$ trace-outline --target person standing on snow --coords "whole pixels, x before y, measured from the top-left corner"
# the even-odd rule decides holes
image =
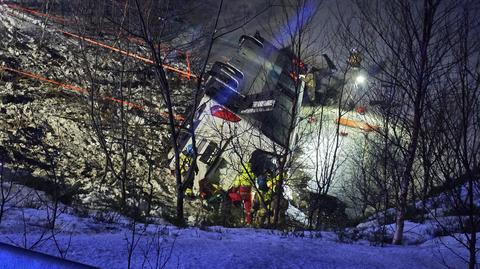
[[[267,173],[258,177],[257,180],[258,190],[255,194],[253,205],[254,210],[255,214],[255,225],[262,226],[266,224],[266,220],[271,216],[271,201],[274,185],[276,182],[276,178],[271,171],[267,171]]]
[[[249,163],[246,163],[242,165],[243,167],[242,172],[236,177],[233,183],[233,186],[228,194],[231,201],[234,202],[238,201],[242,201],[244,206],[245,222],[247,225],[251,224],[252,195],[252,182],[255,177],[251,171]]]
[[[184,179],[185,189],[185,196],[189,197],[193,197],[193,193],[194,175],[198,173],[198,168],[199,167],[195,166],[192,172],[191,170],[190,172],[193,161],[194,155],[193,145],[189,144],[186,149],[187,150],[183,151],[180,157],[180,173],[183,177],[187,177]]]

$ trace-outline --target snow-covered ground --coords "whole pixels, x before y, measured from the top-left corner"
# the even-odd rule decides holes
[[[159,220],[149,226],[137,225],[137,232],[133,241],[136,242],[132,257],[133,268],[162,268],[156,265],[157,260],[160,264],[166,263],[166,268],[441,268],[446,265],[452,268],[463,268],[466,264],[449,249],[468,257],[466,251],[455,241],[447,237],[433,238],[424,224],[407,223],[407,239],[410,233],[422,234],[424,239],[417,245],[394,246],[388,245],[384,247],[372,246],[368,241],[360,240],[347,243],[341,243],[338,236],[331,232],[284,232],[249,228],[239,229],[218,227],[192,228],[180,229]],[[132,242],[132,223],[127,219],[115,213],[90,212],[78,215],[78,211],[62,205],[56,224],[54,239],[48,227],[47,215],[52,214],[38,198],[47,199],[43,193],[24,188],[15,203],[8,206],[0,225],[0,242],[29,248],[43,235],[43,239],[35,246],[34,250],[60,257],[60,248],[67,259],[104,268],[127,268],[129,242]],[[0,263],[0,268],[9,268],[7,262],[3,259]]]
[[[11,201],[0,223],[0,242],[29,248],[45,253],[104,268],[127,268],[129,242],[135,242],[131,261],[134,268],[161,268],[164,263],[166,268],[373,268],[442,268],[446,265],[452,268],[464,268],[465,264],[461,257],[467,257],[467,253],[459,243],[448,237],[436,237],[434,223],[421,224],[406,222],[406,241],[409,245],[378,247],[363,239],[379,230],[374,220],[357,227],[361,240],[353,240],[350,234],[348,243],[341,243],[338,236],[331,232],[312,233],[308,232],[287,232],[253,229],[230,229],[218,227],[180,229],[158,219],[151,225],[137,227],[135,237],[132,239],[132,222],[114,212],[85,211],[62,206],[54,230],[50,229],[49,223],[52,218],[51,201],[47,209],[46,203],[38,200],[48,201],[48,196],[24,187],[16,199]],[[25,15],[12,17],[3,5],[0,14],[0,26],[3,40],[0,55],[12,62],[25,69],[65,82],[82,85],[74,78],[82,76],[70,70],[77,70],[74,59],[74,43],[66,42],[62,36],[51,31],[47,33],[50,49],[60,55],[58,62],[50,63],[50,58],[39,45],[35,35],[30,34],[42,22]],[[41,122],[39,115],[44,115],[47,120],[54,108],[73,114],[80,114],[63,100],[46,100],[38,98],[44,93],[44,86],[25,79],[15,84],[6,81],[1,90],[12,95],[25,95],[31,97],[35,106],[28,104],[29,108],[24,108],[25,104],[6,104],[7,114],[24,118],[28,115],[34,115],[36,121]],[[67,171],[80,171],[70,177],[90,183],[90,177],[80,176],[82,169],[76,169],[73,161],[65,165]],[[68,123],[59,128],[59,120],[51,123],[62,135],[80,128]],[[73,143],[68,143],[87,156],[74,155],[71,160],[86,160],[95,155]],[[17,133],[19,121],[13,117],[5,122],[17,126],[11,130]],[[0,259],[0,268],[12,268],[5,259]],[[73,141],[81,141],[85,137],[77,136]],[[387,234],[391,233],[393,227],[387,226]],[[31,123],[30,118],[24,120],[26,126]],[[24,146],[21,152],[25,153],[28,147]],[[92,140],[85,144],[94,144]]]

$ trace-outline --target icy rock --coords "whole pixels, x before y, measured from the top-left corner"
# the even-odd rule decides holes
[[[5,85],[5,90],[8,91],[12,91],[13,89],[13,83],[11,82],[7,82]]]

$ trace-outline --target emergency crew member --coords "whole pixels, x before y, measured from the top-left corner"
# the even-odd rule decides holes
[[[229,197],[232,202],[242,201],[244,206],[245,221],[246,225],[251,223],[252,195],[252,180],[255,178],[250,168],[250,164],[247,163],[243,165],[242,172],[236,177],[233,183],[233,186],[229,192]]]
[[[264,188],[260,183],[258,188],[259,192],[255,194],[254,205],[254,210],[256,211],[255,218],[255,223],[258,225],[265,225],[268,217],[270,217],[276,207],[277,209],[277,185],[280,178],[280,174],[275,176],[272,171],[268,171],[265,177],[266,185]],[[285,214],[288,207],[288,201],[283,197],[281,197],[279,207],[278,206],[279,214],[279,223],[285,223]]]
[[[275,187],[277,177],[273,176],[272,172],[268,171],[266,175],[262,175],[257,178],[258,192],[255,193],[254,201],[255,221],[256,225],[264,225],[267,218],[270,216],[272,208],[271,206],[272,198]]]
[[[186,149],[187,150],[183,151],[180,157],[180,174],[184,177],[188,177],[184,179],[185,189],[185,196],[189,197],[193,197],[193,193],[194,175],[198,173],[198,168],[199,167],[195,166],[194,170],[189,173],[188,173],[193,162],[194,152],[193,147],[190,143]]]

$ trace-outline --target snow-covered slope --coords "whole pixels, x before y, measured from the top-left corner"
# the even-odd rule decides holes
[[[135,242],[132,258],[133,268],[155,268],[157,261],[161,264],[165,263],[167,268],[389,268],[440,268],[445,265],[455,268],[464,267],[464,262],[448,249],[452,249],[459,253],[465,252],[458,243],[446,237],[428,238],[421,245],[376,247],[364,240],[355,241],[350,243],[341,243],[337,235],[331,232],[286,232],[256,229],[231,229],[220,227],[212,227],[180,229],[157,219],[150,225],[137,224],[135,237],[132,239],[133,221],[113,212],[82,212],[80,217],[78,210],[61,205],[54,231],[49,229],[47,218],[53,214],[42,201],[49,200],[44,194],[23,187],[14,207],[13,200],[0,224],[0,242],[31,248],[34,244],[33,250],[58,256],[62,253],[68,259],[103,268],[127,268],[129,242]],[[0,267],[5,268],[0,260]]]
[[[67,187],[63,189],[75,190],[74,201],[87,205],[103,203],[116,199],[119,195],[118,186],[119,182],[110,171],[105,170],[105,151],[102,151],[101,142],[93,127],[88,102],[90,89],[97,88],[99,96],[94,108],[98,110],[97,119],[102,125],[104,137],[114,159],[118,159],[119,146],[116,140],[119,128],[114,119],[120,108],[118,102],[107,102],[113,98],[117,98],[119,88],[116,73],[122,65],[132,69],[131,94],[126,97],[131,102],[136,102],[145,106],[149,105],[149,111],[130,115],[130,123],[129,135],[136,137],[136,144],[129,147],[129,177],[140,182],[143,188],[152,188],[157,201],[164,204],[155,212],[161,214],[170,211],[174,195],[173,179],[160,163],[165,162],[166,154],[156,154],[155,164],[149,167],[145,148],[151,147],[161,152],[168,151],[168,147],[164,125],[151,126],[151,119],[161,120],[158,116],[162,109],[161,97],[157,94],[152,94],[151,90],[154,86],[151,80],[145,79],[145,63],[135,61],[99,47],[84,46],[76,39],[69,38],[62,34],[62,30],[75,31],[75,26],[66,27],[51,21],[48,25],[44,25],[42,20],[30,13],[24,13],[1,2],[0,9],[0,152],[4,153],[4,161],[13,163],[29,178],[50,180],[53,165]],[[175,92],[176,96],[181,105],[175,106],[179,111],[189,104],[185,92],[185,85],[181,84]],[[90,80],[85,72],[89,63],[100,69]],[[149,183],[145,182],[149,174],[156,180]],[[118,41],[117,46],[125,46]],[[146,138],[147,128],[150,137]],[[92,87],[92,80],[96,81]]]
[[[450,251],[467,255],[459,243],[447,237],[434,237],[435,231],[428,227],[428,223],[420,224],[407,222],[407,241],[415,245],[378,247],[372,246],[364,239],[376,232],[378,225],[369,221],[356,228],[366,235],[347,244],[335,234],[330,232],[287,232],[253,229],[232,229],[214,227],[179,229],[159,219],[152,219],[153,224],[148,225],[138,224],[133,230],[133,221],[115,212],[87,210],[82,207],[59,206],[57,214],[52,211],[54,206],[45,193],[18,186],[13,189],[19,193],[7,205],[6,210],[0,222],[0,241],[6,243],[28,248],[103,268],[127,268],[130,247],[134,246],[131,257],[132,268],[161,268],[162,263],[167,268],[405,268],[440,268],[445,265],[455,268],[464,267],[464,262]],[[40,157],[45,147],[58,149],[57,168],[69,185],[82,184],[80,197],[84,203],[93,203],[112,194],[114,188],[109,184],[100,184],[94,180],[102,177],[104,169],[99,144],[90,128],[89,115],[85,113],[84,100],[81,96],[59,91],[57,86],[39,82],[11,72],[2,72],[0,78],[0,150],[8,145],[9,153],[16,152],[26,161],[38,161],[27,166],[38,179],[45,176],[45,169],[40,166],[48,161]],[[43,44],[40,37],[42,22],[29,15],[19,15],[2,5],[0,9],[0,64],[34,73],[69,84],[87,87],[88,83],[80,79],[85,77],[75,52],[79,51],[78,43],[70,41],[60,34],[47,30]],[[172,201],[172,178],[158,167],[156,178],[165,185],[158,186],[156,197],[165,201]],[[103,70],[112,70],[117,67],[120,61],[114,54],[102,58],[101,50],[92,50],[100,55],[86,54],[91,61],[101,57]],[[107,91],[112,78],[110,72],[99,73],[100,89]],[[147,170],[137,165],[145,161],[139,156],[136,161],[131,162],[140,176]],[[135,87],[138,93],[151,86],[144,80]],[[166,147],[160,131],[158,137],[158,148]],[[42,145],[28,139],[41,135]],[[0,268],[9,268],[8,261],[0,260]],[[51,220],[56,217],[54,227]]]

